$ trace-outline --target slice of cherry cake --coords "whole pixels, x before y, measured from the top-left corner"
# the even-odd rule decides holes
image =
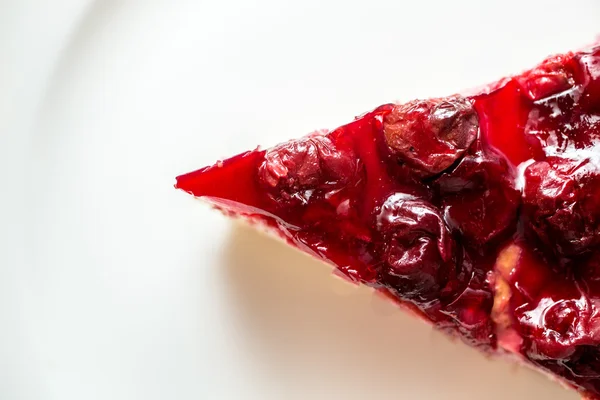
[[[207,200],[225,212],[262,222],[280,233],[289,243],[334,265],[348,279],[371,286],[422,316],[440,329],[484,351],[515,354],[591,398],[600,399],[600,45],[583,51],[551,57],[523,74],[497,82],[479,93],[383,105],[332,131],[315,133],[265,150],[250,151],[202,169],[178,177],[176,187]]]

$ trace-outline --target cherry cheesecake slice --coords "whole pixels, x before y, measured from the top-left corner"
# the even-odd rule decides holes
[[[253,150],[177,178],[176,187],[209,202],[230,215],[241,216],[270,227],[291,244],[335,266],[337,272],[354,282],[368,285],[431,322],[434,326],[488,353],[510,353],[591,398],[600,400],[600,45],[582,51],[550,57],[531,70],[490,85],[480,93],[411,101],[404,104],[385,104],[332,131],[320,131],[266,150]]]

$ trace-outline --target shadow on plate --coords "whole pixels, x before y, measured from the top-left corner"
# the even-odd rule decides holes
[[[406,315],[390,302],[373,294],[370,289],[349,284],[331,275],[331,270],[320,262],[242,223],[234,225],[224,258],[227,286],[230,290],[231,301],[241,349],[249,354],[253,365],[288,399],[292,394],[311,398],[335,395],[350,398],[380,398],[482,399],[519,399],[538,398],[562,400],[578,398],[535,372],[500,360],[492,361],[465,345],[449,340],[421,322]]]

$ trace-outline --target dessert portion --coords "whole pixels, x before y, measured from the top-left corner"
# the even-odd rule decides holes
[[[176,187],[208,201],[225,212],[270,226],[291,244],[327,262],[350,281],[370,286],[409,308],[440,329],[488,353],[512,353],[529,364],[547,372],[588,397],[600,399],[600,45],[583,51],[551,57],[523,74],[501,80],[479,93],[383,105],[332,131],[320,131],[266,150],[250,151],[177,178]]]

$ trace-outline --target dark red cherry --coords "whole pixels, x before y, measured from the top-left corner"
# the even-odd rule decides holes
[[[390,151],[399,162],[403,163],[417,171],[421,176],[429,176],[437,174],[448,168],[461,157],[477,137],[479,125],[477,115],[471,104],[465,97],[455,96],[443,99],[417,100],[401,105],[397,105],[384,117],[383,126],[385,141]]]
[[[520,202],[520,193],[514,187],[514,179],[512,171],[505,160],[494,155],[478,152],[476,155],[467,155],[453,171],[445,173],[434,182],[438,188],[442,201],[444,213],[444,218],[449,226],[463,235],[469,243],[477,245],[484,244],[516,224],[518,207]]]
[[[582,296],[578,298],[569,298],[569,293],[561,293],[567,297],[556,299],[544,296],[540,298],[537,303],[528,306],[527,310],[517,310],[516,314],[520,324],[521,331],[528,340],[526,347],[526,353],[534,359],[542,360],[546,359],[567,360],[576,352],[578,346],[594,344],[599,344],[589,329],[592,312],[589,300]]]
[[[574,160],[560,157],[550,157],[545,161],[535,162],[526,168],[524,176],[524,189],[523,193],[524,211],[529,229],[536,234],[544,244],[560,255],[571,256],[587,252],[594,246],[600,243],[600,171],[593,160],[588,158],[582,158]]]
[[[426,303],[436,298],[447,280],[453,266],[453,241],[437,209],[425,201],[401,193],[397,193],[388,197],[376,216],[376,226],[382,236],[381,245],[384,256],[383,277],[384,283],[397,292],[402,298],[414,301],[418,303]]]
[[[275,190],[276,196],[285,201],[293,201],[305,204],[316,190],[333,190],[347,185],[356,178],[361,164],[351,148],[346,146],[342,149],[337,146],[326,136],[314,135],[279,145],[267,151],[258,171],[259,178],[262,184]]]
[[[534,69],[516,78],[526,95],[532,100],[536,101],[567,90],[575,84],[575,78],[577,63],[573,59],[571,54],[552,57],[547,59]]]

